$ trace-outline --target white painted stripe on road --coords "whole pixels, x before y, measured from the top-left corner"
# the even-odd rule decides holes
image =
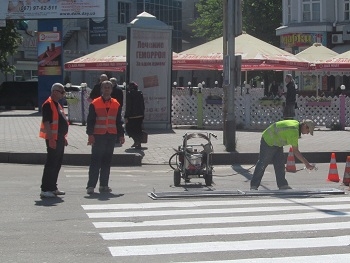
[[[287,205],[278,207],[251,207],[235,208],[209,209],[202,209],[180,210],[142,211],[133,211],[111,212],[103,212],[87,213],[89,218],[114,218],[137,217],[161,216],[182,215],[207,214],[234,214],[238,213],[261,212],[288,211],[293,210],[298,210],[302,211],[309,210],[333,210],[337,209],[341,211],[349,204],[340,204],[338,205],[315,205],[309,206]]]
[[[141,209],[164,208],[168,207],[170,208],[183,207],[187,208],[205,206],[245,205],[278,204],[289,204],[293,203],[297,204],[318,203],[323,203],[330,202],[335,204],[339,202],[350,202],[350,196],[343,196],[341,197],[312,198],[305,199],[295,198],[282,199],[270,198],[271,199],[257,197],[257,199],[243,200],[233,200],[211,201],[198,201],[188,200],[180,202],[165,202],[157,203],[159,202],[137,204],[133,203],[121,204],[112,204],[90,205],[82,205],[84,210],[106,210],[129,209],[129,210],[136,209]]]
[[[128,256],[162,255],[170,254],[201,253],[213,252],[236,251],[250,251],[257,250],[280,249],[312,248],[335,247],[350,246],[350,235],[345,236],[329,237],[305,238],[281,239],[255,240],[238,241],[212,242],[204,242],[180,244],[164,244],[150,245],[126,246],[108,247],[112,255],[117,257]]]
[[[82,175],[84,174],[77,174],[73,175],[67,174],[66,177],[69,178],[86,178],[89,176],[86,174]]]
[[[266,221],[270,222],[275,221],[302,220],[314,219],[337,218],[350,218],[350,212],[342,213],[337,212],[339,211],[328,212],[329,213],[319,212],[292,214],[265,215],[253,216],[246,216],[218,217],[214,217],[192,218],[172,219],[141,221],[143,222],[92,222],[96,228],[107,228],[130,227],[162,226],[190,225],[192,225],[196,221],[196,225],[205,224],[237,223],[246,222],[262,222]]]
[[[204,236],[234,235],[240,234],[263,233],[289,232],[308,231],[319,231],[341,229],[341,230],[350,229],[350,222],[335,222],[330,223],[311,224],[289,225],[281,225],[265,226],[243,227],[212,228],[196,229],[167,230],[151,231],[118,232],[108,233],[100,233],[103,239],[108,240],[115,240],[138,239],[161,238],[185,237]]]
[[[125,173],[141,173],[145,174],[154,173],[169,173],[174,171],[172,170],[161,170],[149,171],[145,172],[145,170],[131,170],[115,169],[111,169],[110,172],[112,173],[116,173],[120,174]],[[90,171],[87,169],[64,169],[64,173],[80,173],[85,172],[83,173],[87,173]]]
[[[328,263],[332,262],[343,263],[348,263],[350,255],[348,254],[333,254],[329,255],[325,255],[305,256],[289,257],[267,258],[254,258],[244,259],[230,260],[208,261],[196,261],[196,263],[296,263],[294,262],[303,263]],[[192,263],[190,262],[177,262],[180,263]]]

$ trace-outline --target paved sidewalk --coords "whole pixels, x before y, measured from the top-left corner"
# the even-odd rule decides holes
[[[213,163],[221,165],[237,163],[248,164],[254,164],[258,156],[261,133],[261,131],[236,131],[237,152],[227,153],[223,144],[223,132],[218,130],[209,130],[177,129],[175,128],[171,130],[149,130],[148,143],[143,145],[143,149],[137,150],[130,148],[132,142],[131,138],[126,137],[126,143],[120,147],[115,147],[113,165],[131,166],[149,164],[168,164],[169,158],[175,153],[174,148],[176,149],[183,143],[183,136],[186,132],[191,133],[199,132],[204,133],[211,132],[217,135],[217,139],[212,138],[212,143],[214,148]],[[11,111],[0,111],[0,162],[41,164],[45,162],[46,150],[45,143],[38,135],[41,118],[41,114],[36,111],[26,111],[15,110]],[[350,156],[350,133],[348,130],[342,131],[330,131],[323,127],[316,127],[314,136],[306,135],[299,140],[299,148],[303,152],[310,162],[321,163],[326,163],[330,161],[330,153],[336,152],[337,161],[345,163],[348,152]],[[89,164],[91,147],[87,145],[87,136],[85,132],[86,127],[79,124],[70,125],[68,139],[69,145],[65,151],[65,155],[64,164],[73,165],[85,165]],[[201,139],[200,143],[205,143],[205,139]],[[286,147],[284,152],[288,152],[289,148]]]

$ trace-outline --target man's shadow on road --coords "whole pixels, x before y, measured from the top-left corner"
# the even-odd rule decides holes
[[[124,194],[120,194],[106,193],[95,193],[93,194],[84,196],[85,199],[96,199],[100,201],[106,201],[110,200],[114,198],[118,198],[124,196]]]
[[[52,198],[43,198],[40,200],[36,200],[35,203],[36,206],[43,206],[50,207],[55,206],[60,203],[62,203],[65,201],[61,198],[59,197],[56,197]]]

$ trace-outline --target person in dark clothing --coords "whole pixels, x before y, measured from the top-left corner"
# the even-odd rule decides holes
[[[274,81],[273,80],[270,88],[270,94],[274,96],[274,97],[278,95],[278,86],[276,82]]]
[[[100,95],[101,97],[101,86],[102,82],[108,80],[108,78],[106,74],[101,74],[100,76],[100,80],[98,84],[95,85],[91,91],[91,92],[89,96],[90,101],[94,100],[94,99],[99,97]]]
[[[121,110],[119,112],[121,118],[123,104],[124,98],[123,90],[118,87],[117,80],[116,78],[110,78],[110,80],[113,86],[112,89],[111,97],[115,99],[119,102]],[[122,146],[119,143],[119,137],[117,137],[116,144],[116,146]]]
[[[142,127],[144,117],[145,107],[144,101],[143,94],[139,89],[138,91],[138,86],[135,82],[131,82],[128,87],[126,95],[126,107],[124,119],[126,126],[126,131],[129,137],[130,137],[134,140],[134,144],[130,147],[135,147],[135,149],[141,149]]]
[[[124,98],[122,89],[118,87],[117,83],[117,79],[115,78],[110,78],[110,80],[113,86],[111,97],[116,99],[119,103],[122,108],[123,106],[123,102]]]
[[[287,83],[286,88],[287,86],[286,100],[283,115],[284,119],[293,119],[295,116],[296,96],[296,90],[294,80],[291,74],[287,74],[285,78],[285,82]]]
[[[57,102],[63,98],[65,93],[64,86],[59,83],[52,84],[51,95],[42,105],[42,121],[40,129],[39,137],[45,139],[47,150],[47,154],[46,161],[43,172],[40,197],[45,198],[52,198],[58,195],[63,195],[66,193],[57,189],[57,182],[59,171],[60,171],[64,153],[64,147],[68,145],[66,137],[68,130],[68,120],[61,105]]]
[[[100,179],[99,188],[99,193],[108,193],[113,190],[108,186],[112,156],[113,156],[115,142],[118,134],[119,136],[119,142],[123,145],[125,141],[124,136],[124,131],[121,120],[121,114],[118,112],[122,110],[119,103],[116,99],[111,98],[112,88],[112,83],[109,81],[103,81],[101,87],[102,95],[99,97],[93,100],[89,107],[87,122],[86,132],[88,136],[88,145],[92,145],[91,163],[89,169],[89,177],[86,189],[87,189],[87,194],[94,194],[94,190],[99,179]]]

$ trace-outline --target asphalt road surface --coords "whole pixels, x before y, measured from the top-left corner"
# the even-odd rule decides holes
[[[350,201],[348,188],[337,182],[327,182],[328,164],[320,164],[317,171],[309,173],[303,170],[301,165],[297,164],[298,173],[287,173],[287,179],[294,190],[317,189],[333,189],[342,191],[346,194],[286,195],[231,196],[219,197],[199,196],[204,192],[236,191],[244,192],[249,189],[249,181],[254,168],[250,165],[242,166],[222,166],[214,167],[214,183],[212,187],[206,187],[203,179],[192,179],[188,185],[182,182],[180,187],[173,187],[173,172],[168,165],[148,165],[140,167],[112,167],[110,182],[113,193],[88,196],[85,189],[88,167],[62,166],[58,184],[60,189],[67,192],[62,198],[44,199],[39,198],[41,176],[43,167],[35,165],[0,164],[0,173],[2,195],[0,206],[2,211],[1,230],[0,262],[48,262],[52,263],[69,262],[81,263],[100,262],[151,262],[155,263],[174,262],[199,262],[242,263],[251,262],[264,263],[287,262],[349,262],[350,226]],[[264,177],[260,192],[276,190],[273,168],[269,166]],[[158,194],[167,193],[178,193],[181,197],[154,200],[147,195],[153,192]],[[340,177],[342,177],[345,163],[338,163]],[[183,197],[182,193],[194,193],[198,197]]]

